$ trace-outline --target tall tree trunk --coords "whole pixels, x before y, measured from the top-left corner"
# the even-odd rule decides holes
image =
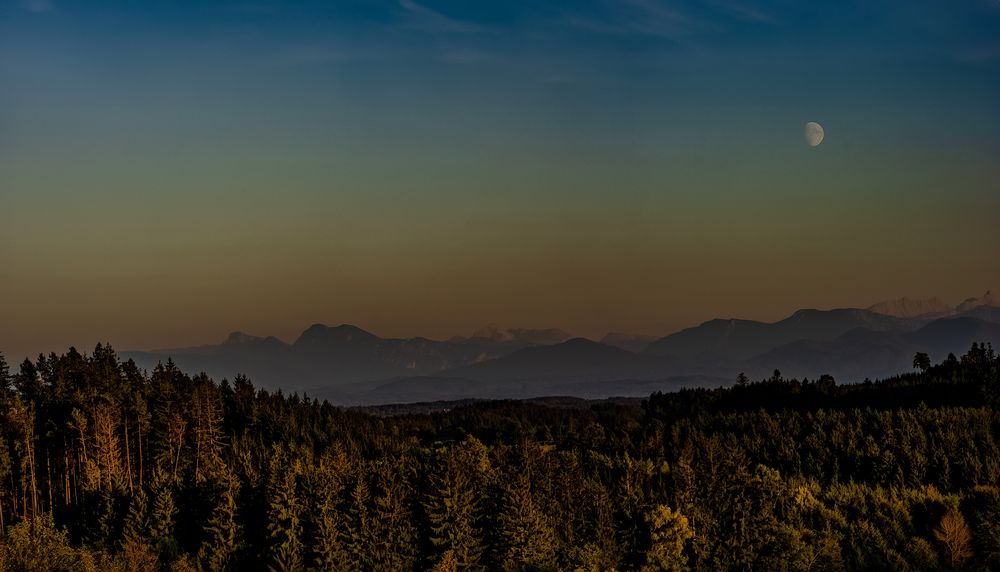
[[[79,500],[79,476],[80,456],[79,451],[75,451],[72,475],[72,483],[73,505],[78,504]]]
[[[65,435],[64,436],[64,467],[63,471],[64,479],[64,503],[67,508],[71,502],[70,475],[71,465],[70,466],[69,447]]]
[[[141,488],[144,484],[143,473],[143,465],[144,467],[143,458],[142,440],[141,423],[141,419],[137,418],[138,444],[138,451],[139,473],[139,484]]]
[[[125,447],[126,461],[127,475],[130,494],[133,490],[133,481],[130,446],[129,439],[127,416],[124,424]]]
[[[177,483],[177,472],[181,450],[181,446],[179,444],[176,449],[176,453],[173,465],[172,477],[175,484]]]
[[[34,444],[32,443],[30,450],[30,462],[32,498],[32,517],[39,513],[38,506],[37,475],[37,462]]]
[[[14,476],[13,470],[10,473],[11,490],[11,504],[12,516],[16,517],[17,513],[17,489],[15,485]]]
[[[200,482],[200,470],[201,448],[201,437],[202,433],[199,417],[199,422],[195,428],[196,452],[194,478],[196,483]]]
[[[54,508],[53,497],[52,475],[51,456],[51,450],[47,447],[46,453],[47,475],[47,485],[48,507],[49,512],[52,512]]]

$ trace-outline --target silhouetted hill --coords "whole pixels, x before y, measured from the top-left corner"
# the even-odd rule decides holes
[[[673,357],[705,364],[724,365],[747,359],[774,348],[801,340],[823,341],[833,339],[853,329],[864,328],[876,331],[908,331],[917,325],[910,320],[898,318],[860,309],[845,309],[825,310],[804,309],[783,320],[772,323],[733,319],[726,320],[716,319],[663,338],[651,343],[642,353],[649,355]]]
[[[496,324],[492,323],[475,331],[469,337],[461,336],[455,336],[448,341],[460,343],[480,343],[487,342],[526,345],[550,345],[563,342],[573,337],[568,333],[558,328],[533,329],[525,328],[512,328],[504,329]]]
[[[927,317],[937,317],[944,316],[954,313],[955,309],[936,297],[923,300],[904,298],[888,300],[870,306],[866,310],[881,314],[904,318]]]
[[[656,340],[656,336],[637,334],[631,334],[615,332],[608,332],[600,341],[600,343],[616,347],[634,352],[639,352],[644,349],[652,342]]]
[[[334,327],[329,327],[322,324],[314,324],[306,329],[294,343],[296,347],[310,350],[327,351],[331,349],[339,349],[373,347],[381,341],[379,337],[353,325],[345,324]]]
[[[867,378],[886,377],[911,370],[913,357],[916,352],[927,352],[933,361],[941,361],[950,353],[961,354],[975,342],[985,342],[1000,347],[1000,324],[966,317],[937,319],[912,332],[880,332],[864,329],[852,330],[833,340],[820,341],[800,340],[774,349],[746,361],[745,372],[753,377],[762,377],[774,369],[778,369],[787,377],[816,377],[822,374],[830,374],[842,381],[858,381]]]
[[[962,317],[935,320],[919,330],[904,336],[914,344],[921,346],[930,356],[932,361],[942,361],[950,352],[959,355],[969,348],[973,342],[984,342],[991,343],[995,346],[1000,347],[1000,324],[966,316]]]
[[[511,380],[548,380],[563,379],[590,380],[644,378],[658,375],[666,371],[666,361],[652,356],[639,355],[628,351],[582,338],[575,338],[559,344],[521,349],[507,356],[473,365],[446,371],[448,375],[484,381]]]
[[[995,308],[995,299],[991,292],[987,291],[982,297],[969,297],[955,307],[951,306],[936,297],[923,300],[904,298],[884,301],[870,306],[867,310],[878,313],[903,318],[922,318],[927,320],[936,318],[966,315],[974,313],[983,308]]]
[[[992,293],[988,290],[983,296],[978,298],[972,297],[965,300],[956,307],[956,312],[959,313],[967,312],[982,306],[996,306],[996,302]]]
[[[418,337],[405,339],[381,338],[359,327],[346,324],[332,327],[315,323],[305,330],[292,345],[273,337],[262,338],[239,332],[232,333],[221,344],[163,350],[122,352],[123,356],[133,359],[141,368],[152,369],[159,362],[171,359],[184,371],[192,373],[205,372],[217,378],[232,378],[238,374],[246,375],[265,387],[280,387],[295,390],[394,377],[428,375],[502,356],[531,345],[523,337],[556,336],[555,330],[511,330],[523,336],[502,340],[475,338],[447,342]]]
[[[1000,323],[1000,307],[995,306],[981,305],[958,314],[959,317],[968,317],[994,323]]]
[[[675,391],[680,389],[697,387],[714,388],[729,384],[731,380],[722,378],[696,375],[649,379],[625,379],[583,380],[570,377],[550,377],[535,379],[515,379],[475,380],[466,378],[423,376],[395,378],[388,380],[315,389],[309,392],[314,397],[351,405],[372,405],[449,400],[482,399],[526,399],[547,396],[567,396],[586,399],[604,399],[612,397],[643,397],[657,391]]]
[[[159,363],[172,359],[183,371],[193,374],[204,372],[219,379],[226,377],[231,379],[238,373],[249,374],[266,385],[273,380],[286,380],[291,383],[306,376],[309,372],[295,358],[295,353],[292,346],[275,337],[258,337],[239,332],[233,332],[220,344],[156,350],[146,352],[134,351],[120,353],[126,359],[133,359],[139,367],[151,370]]]
[[[478,331],[474,337],[440,341],[423,338],[382,338],[354,325],[311,325],[291,345],[273,337],[258,337],[234,331],[221,344],[145,352],[123,352],[147,370],[171,357],[183,372],[205,372],[218,379],[244,374],[264,387],[306,391],[345,403],[376,403],[480,397],[504,398],[554,394],[599,397],[611,395],[638,395],[681,380],[732,380],[740,370],[756,378],[768,376],[775,368],[793,377],[832,374],[842,381],[855,381],[909,371],[915,351],[928,352],[935,361],[952,352],[961,352],[974,341],[999,343],[1000,307],[969,303],[964,311],[947,318],[933,319],[924,314],[906,319],[861,309],[801,310],[775,323],[719,318],[645,344],[641,337],[609,333],[604,344],[581,338],[543,345],[545,340],[561,340],[567,333],[554,329],[501,329],[493,325]],[[931,307],[910,304],[908,312]],[[638,353],[624,348],[642,348]]]

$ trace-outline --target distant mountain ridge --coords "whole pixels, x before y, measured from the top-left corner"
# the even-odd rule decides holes
[[[954,310],[958,313],[967,312],[983,306],[989,306],[993,307],[997,306],[996,302],[992,293],[988,290],[981,298],[968,298],[958,305]]]
[[[600,343],[635,352],[639,352],[658,338],[656,336],[637,334],[629,334],[617,332],[610,332],[600,339]]]
[[[531,344],[548,345],[560,343],[569,339],[573,336],[558,328],[537,329],[521,328],[503,328],[492,322],[486,326],[475,331],[468,337],[456,336],[448,340],[454,342],[466,342],[472,340],[487,340],[493,342],[517,342]]]
[[[1000,346],[1000,323],[965,316],[932,320],[915,330],[874,330],[858,327],[826,340],[797,340],[743,360],[732,360],[723,364],[710,359],[700,361],[637,353],[583,339],[572,339],[557,345],[526,348],[489,361],[416,378],[400,378],[356,386],[338,394],[338,399],[351,403],[382,403],[395,400],[425,401],[429,399],[500,398],[523,398],[547,395],[568,395],[591,398],[615,396],[641,396],[657,390],[665,391],[694,386],[717,386],[731,383],[737,372],[745,372],[755,379],[766,377],[779,368],[786,377],[815,377],[830,373],[843,382],[895,375],[909,370],[915,352],[926,352],[936,359],[944,359],[949,353],[962,354],[975,342],[988,342]]]
[[[785,319],[772,323],[733,319],[726,320],[718,319],[706,322],[696,327],[686,329],[653,342],[642,352],[651,355],[668,356],[680,359],[712,359],[720,363],[746,359],[769,349],[801,339],[818,340],[829,340],[857,328],[864,328],[875,331],[903,331],[914,328],[914,324],[907,320],[860,309],[847,308],[830,310],[802,309]]]
[[[582,338],[574,338],[555,345],[523,348],[500,358],[478,363],[447,371],[449,375],[487,381],[512,380],[550,380],[557,379],[598,380],[612,377],[625,378],[646,378],[663,374],[662,360],[641,355],[619,348]]]
[[[867,310],[878,313],[903,318],[912,318],[923,317],[928,318],[950,316],[965,313],[984,306],[997,306],[992,294],[989,290],[981,297],[969,297],[956,306],[951,306],[936,297],[925,299],[912,299],[904,297],[898,299],[882,301],[867,308]]]
[[[637,394],[684,384],[725,383],[741,371],[758,378],[778,368],[788,375],[816,377],[827,372],[846,382],[895,374],[909,369],[914,351],[925,351],[938,361],[951,352],[962,354],[974,340],[1000,346],[1000,308],[990,304],[994,299],[989,292],[952,308],[937,299],[886,301],[867,308],[804,309],[774,323],[735,319],[714,319],[660,338],[625,334],[608,334],[599,342],[574,337],[556,328],[540,329],[502,328],[492,324],[466,337],[457,336],[444,342],[425,338],[383,338],[356,326],[312,324],[293,343],[234,331],[217,345],[121,353],[148,370],[169,358],[187,373],[205,372],[219,379],[244,374],[265,387],[299,391],[345,403],[381,403],[410,398],[429,399],[566,395],[594,397]]]
[[[761,377],[774,369],[780,369],[784,375],[792,377],[815,376],[825,373],[833,375],[836,379],[856,381],[888,377],[909,370],[915,352],[926,352],[939,362],[950,353],[960,355],[969,349],[973,342],[987,342],[1000,347],[1000,323],[990,322],[967,316],[934,319],[917,330],[906,332],[875,332],[863,329],[852,330],[832,340],[800,340],[768,351],[747,361],[744,368],[750,376]]]
[[[887,300],[873,305],[867,308],[868,311],[891,316],[905,318],[911,318],[923,316],[941,316],[953,313],[955,309],[936,297],[922,300],[903,297],[895,300]]]
[[[141,366],[151,370],[159,362],[171,359],[183,370],[197,373],[203,371],[216,378],[231,378],[240,372],[267,386],[299,390],[307,388],[389,378],[404,375],[426,375],[491,359],[537,344],[531,340],[561,340],[569,336],[558,330],[537,330],[513,329],[503,336],[456,338],[445,342],[420,337],[408,338],[382,338],[357,326],[346,324],[331,327],[323,324],[312,324],[291,345],[275,337],[261,337],[233,331],[221,344],[160,350],[123,352],[123,356],[133,359]]]

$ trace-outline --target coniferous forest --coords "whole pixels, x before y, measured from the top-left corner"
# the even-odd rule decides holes
[[[434,412],[384,416],[257,388],[245,377],[216,382],[203,375],[190,378],[168,362],[147,373],[101,345],[88,355],[72,350],[10,367],[0,359],[2,438],[0,442],[0,568],[7,570],[856,570],[1000,569],[1000,416],[997,412],[1000,360],[992,348],[976,345],[966,354],[932,366],[924,354],[914,357],[915,373],[873,382],[842,384],[827,376],[817,380],[739,378],[731,388],[652,395],[639,406],[610,401],[565,408],[513,401],[472,403]]]

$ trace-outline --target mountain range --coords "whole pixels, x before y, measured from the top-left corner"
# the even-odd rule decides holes
[[[914,353],[922,351],[939,361],[949,353],[963,354],[973,342],[989,342],[1000,347],[1000,311],[989,292],[951,307],[937,299],[884,301],[864,309],[800,310],[774,323],[735,319],[714,319],[660,338],[609,332],[600,342],[575,337],[559,329],[504,329],[492,324],[467,336],[456,336],[446,341],[423,338],[382,338],[353,325],[311,325],[291,344],[274,337],[258,337],[234,331],[221,344],[163,350],[122,352],[147,370],[170,358],[187,373],[205,372],[218,379],[245,374],[261,387],[307,392],[311,396],[346,404],[368,404],[474,398],[517,398],[558,395],[594,398],[648,395],[651,391],[693,386],[716,386],[730,383],[740,371],[759,379],[779,368],[787,378],[831,374],[844,383],[909,371]]]

